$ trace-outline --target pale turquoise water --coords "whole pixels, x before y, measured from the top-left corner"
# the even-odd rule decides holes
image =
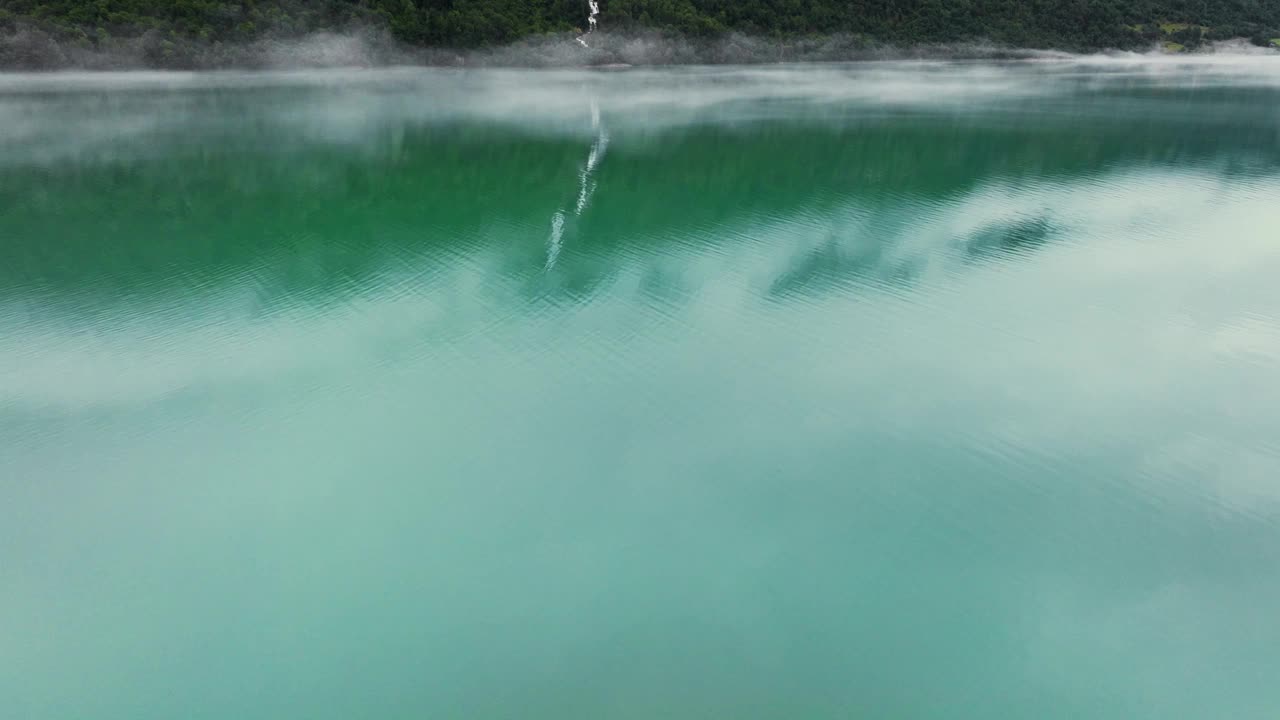
[[[1273,718],[1280,704],[1280,62],[1220,58],[990,65],[899,64],[570,72],[404,70],[261,75],[0,76],[0,717],[31,719],[581,717]]]

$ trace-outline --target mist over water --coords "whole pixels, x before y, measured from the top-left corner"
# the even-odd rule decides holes
[[[680,717],[1271,717],[1280,700],[1280,574],[1280,60],[1243,56],[1153,60],[1130,56],[997,64],[928,62],[625,70],[419,70],[0,75],[0,559],[0,695],[17,718]]]
[[[692,37],[647,30],[618,30],[597,26],[598,5],[586,4],[586,34],[552,33],[527,37],[509,44],[475,48],[421,47],[400,42],[383,26],[358,26],[303,35],[268,33],[250,42],[210,42],[189,38],[184,39],[151,32],[138,37],[111,38],[94,46],[80,42],[63,42],[37,28],[21,26],[11,31],[0,30],[0,67],[10,71],[235,70],[290,70],[424,66],[444,67],[575,68],[623,64],[649,66],[927,60],[1068,60],[1081,57],[1062,50],[1012,47],[981,40],[911,45],[887,44],[862,35],[834,34],[785,38],[728,33],[707,37]],[[1206,42],[1191,53],[1171,55],[1158,43],[1142,52],[1111,50],[1100,52],[1097,57],[1183,61],[1224,56],[1280,57],[1280,51],[1241,39]]]

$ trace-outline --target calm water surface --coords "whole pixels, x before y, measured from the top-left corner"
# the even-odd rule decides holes
[[[0,716],[24,720],[208,718],[1275,718],[1280,698],[1280,59],[1220,58],[1191,62],[1117,59],[1011,65],[890,64],[575,72],[405,70],[267,74],[0,76]]]

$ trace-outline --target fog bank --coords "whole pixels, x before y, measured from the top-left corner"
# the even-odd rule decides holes
[[[0,37],[0,71],[169,69],[182,70],[246,69],[293,69],[346,67],[380,67],[405,65],[489,67],[577,67],[599,65],[739,64],[897,59],[1013,59],[1074,57],[1063,51],[1012,48],[979,42],[924,45],[908,47],[885,45],[863,36],[842,34],[782,40],[733,34],[712,38],[689,38],[651,32],[621,33],[602,31],[593,33],[590,48],[581,47],[570,33],[534,37],[506,46],[471,50],[412,47],[396,41],[384,28],[360,28],[288,38],[266,37],[244,44],[207,43],[195,40],[174,40],[155,35],[112,39],[108,45],[60,41],[39,29],[23,27]],[[1280,55],[1276,50],[1255,47],[1244,41],[1209,44],[1195,54],[1240,53]],[[1149,54],[1165,54],[1154,47]]]

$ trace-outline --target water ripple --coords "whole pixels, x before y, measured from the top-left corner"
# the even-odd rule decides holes
[[[0,583],[0,694],[57,717],[186,717],[193,702],[216,717],[346,714],[355,706],[412,715],[575,715],[938,716],[938,697],[993,717],[1265,717],[1280,701],[1272,677],[1280,536],[1280,261],[1275,68],[1259,60],[1144,61],[1100,58],[1013,66],[934,64],[568,72],[389,72],[281,75],[0,78]]]

